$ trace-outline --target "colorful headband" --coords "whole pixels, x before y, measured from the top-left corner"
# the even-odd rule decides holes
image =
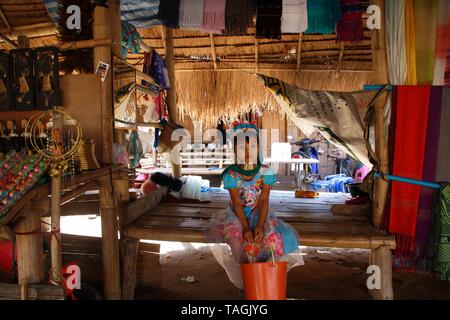
[[[240,129],[244,129],[244,131],[250,130],[248,129],[255,130],[259,135],[259,129],[255,123],[249,122],[239,122],[237,121],[233,123],[233,129],[235,132],[239,130]],[[245,130],[246,129],[248,130]]]

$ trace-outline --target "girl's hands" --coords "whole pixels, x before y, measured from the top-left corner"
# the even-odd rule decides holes
[[[245,240],[250,243],[253,243],[254,239],[252,230],[250,228],[246,227],[244,227],[243,230],[243,236],[244,240]]]
[[[262,241],[264,237],[264,228],[259,226],[257,226],[254,231],[255,235],[255,241],[258,242]]]

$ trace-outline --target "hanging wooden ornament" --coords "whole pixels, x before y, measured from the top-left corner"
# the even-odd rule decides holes
[[[61,105],[59,74],[58,53],[58,49],[55,47],[42,47],[36,49],[34,53],[35,86],[35,95],[36,109],[43,110],[47,110],[57,106]]]
[[[11,50],[12,70],[12,99],[13,109],[18,111],[33,110],[34,108],[34,90],[33,67],[33,51],[30,49],[17,49]]]
[[[0,54],[0,111],[6,111],[11,110],[11,63],[10,56],[7,52],[1,51]]]

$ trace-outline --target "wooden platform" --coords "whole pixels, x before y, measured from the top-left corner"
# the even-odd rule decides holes
[[[346,199],[345,195],[339,194],[322,193],[320,198],[312,199],[295,199],[294,192],[284,191],[271,191],[270,209],[276,212],[278,217],[294,226],[299,232],[301,240],[301,245],[310,246],[317,246],[374,249],[385,244],[391,249],[395,249],[395,239],[373,228],[367,218],[359,216],[337,216],[332,214],[330,210],[334,204],[343,204]],[[229,196],[226,190],[212,193],[212,201],[207,203],[176,203],[162,202],[155,208],[148,211],[128,226],[126,236],[134,238],[150,240],[200,242],[205,242],[204,230],[212,214],[218,210],[225,210],[228,206]]]
[[[376,299],[393,299],[391,250],[395,249],[395,238],[378,230],[372,226],[367,215],[336,215],[331,212],[333,205],[342,205],[347,198],[342,194],[321,193],[319,198],[311,199],[295,199],[293,191],[280,191],[272,190],[270,198],[270,210],[276,212],[277,216],[292,225],[299,232],[301,244],[305,246],[371,249],[369,264],[379,266],[380,288],[370,290],[370,294]],[[227,191],[223,189],[214,189],[211,201],[206,203],[190,201],[172,203],[162,198],[161,193],[165,192],[161,189],[151,195],[142,198],[128,205],[127,214],[127,225],[124,229],[126,246],[122,264],[127,266],[127,271],[123,280],[123,297],[128,300],[133,298],[136,279],[136,264],[140,239],[150,240],[192,242],[205,242],[204,231],[212,215],[219,210],[225,210],[229,205],[229,196]]]

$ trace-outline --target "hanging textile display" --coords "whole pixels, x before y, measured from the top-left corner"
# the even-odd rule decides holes
[[[436,249],[435,268],[439,279],[450,281],[450,183],[443,183],[440,192],[440,196],[438,200],[438,204],[436,210],[436,221],[435,244]]]
[[[144,59],[143,72],[153,77],[158,85],[164,90],[170,89],[170,81],[165,61],[154,49],[150,52],[146,52],[144,55]]]
[[[226,0],[225,23],[225,33],[228,35],[240,35],[245,33],[247,29],[252,23],[252,5],[251,0]]]
[[[226,0],[204,0],[204,4],[203,21],[202,28],[201,26],[202,31],[210,33],[222,33],[225,28],[225,18]]]
[[[281,31],[283,33],[302,33],[306,31],[308,26],[307,5],[307,0],[283,0],[282,3]]]
[[[180,0],[179,18],[179,22],[180,28],[193,29],[199,29],[203,22],[203,18],[204,0]]]
[[[179,26],[179,14],[180,0],[162,0],[164,1],[160,1],[159,11],[158,12],[158,16],[162,23],[166,26],[172,28],[178,28]]]
[[[440,124],[439,147],[437,163],[436,181],[450,181],[450,154],[449,150],[450,142],[450,127],[448,122],[450,118],[450,86],[445,86],[443,91],[442,107]]]
[[[160,2],[160,0],[148,0],[144,1],[140,0],[121,0],[120,3],[121,19],[128,22],[133,25],[137,28],[147,28],[159,25],[161,25],[161,21],[158,17],[158,13]]]
[[[404,85],[406,81],[407,73],[406,41],[405,32],[405,20],[406,0],[385,0],[386,40],[389,83],[393,85]]]
[[[321,34],[331,34],[335,32],[336,23],[341,20],[341,11],[340,4],[339,0],[307,0],[308,25],[307,34],[312,34],[316,33]]]
[[[439,0],[438,21],[437,31],[436,38],[436,55],[434,68],[433,85],[445,85],[446,60],[448,51],[450,48],[450,2],[447,0]]]
[[[366,109],[374,93],[367,92],[358,92],[350,93],[304,90],[270,77],[258,75],[265,85],[274,95],[281,108],[300,130],[308,136],[318,131],[331,143],[346,153],[354,159],[372,168],[372,165],[369,160],[368,153],[364,136],[364,124],[359,110]]]
[[[416,225],[416,233],[414,253],[418,268],[423,271],[431,271],[432,256],[433,252],[429,252],[429,245],[431,242],[431,228],[433,207],[435,203],[437,194],[436,190],[429,188],[422,187],[420,193],[419,204]],[[437,163],[439,145],[440,127],[442,109],[443,87],[432,87],[430,94],[430,103],[429,107],[425,149],[424,152],[423,172],[421,180],[426,181],[436,181]]]
[[[256,33],[256,38],[281,39],[281,27],[282,5],[282,0],[276,0],[272,1],[270,0],[259,0],[257,6]]]
[[[416,53],[415,49],[416,45],[415,31],[415,24],[414,13],[413,0],[406,0],[405,7],[406,12],[405,17],[405,24],[406,46],[407,70],[406,85],[417,85],[416,57]]]
[[[134,26],[129,23],[125,21],[121,21],[121,39],[122,55],[123,59],[126,59],[129,50],[134,54],[140,53],[141,42],[142,44],[142,38]]]
[[[362,18],[364,10],[362,4],[362,0],[340,0],[342,15],[341,20],[337,23],[336,27],[337,41],[345,41],[356,42],[364,40],[363,26],[363,22]]]
[[[419,0],[414,0],[414,11],[416,35],[416,50],[417,72],[417,78],[418,84],[432,84],[433,80],[436,43],[436,32],[438,16],[438,0],[431,0],[427,1]]]

